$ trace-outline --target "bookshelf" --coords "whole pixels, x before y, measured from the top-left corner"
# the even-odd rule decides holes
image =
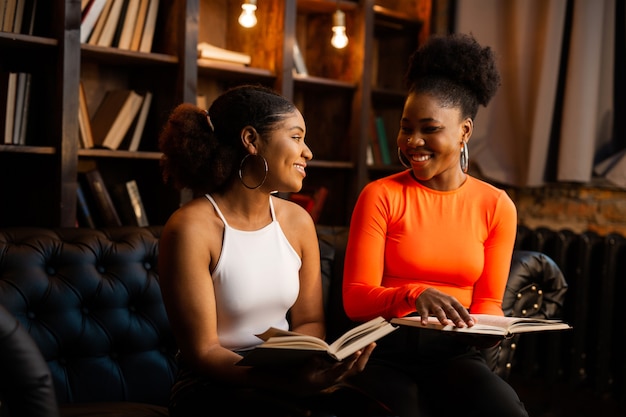
[[[334,225],[348,225],[351,209],[362,186],[374,177],[399,168],[395,166],[368,166],[365,162],[371,109],[384,116],[390,140],[395,142],[394,124],[398,122],[404,96],[401,85],[391,83],[400,79],[409,53],[427,36],[431,0],[360,1],[308,0],[264,0],[258,2],[258,25],[246,30],[237,23],[241,2],[221,0],[160,0],[151,52],[145,52],[81,43],[78,36],[81,20],[80,2],[69,0],[38,0],[33,34],[0,32],[1,72],[29,72],[33,79],[29,101],[30,117],[24,145],[0,144],[0,226],[76,226],[76,188],[81,172],[96,165],[109,186],[136,180],[151,224],[163,224],[185,198],[162,183],[159,166],[158,134],[172,108],[182,102],[195,102],[200,94],[208,103],[227,88],[244,83],[258,83],[274,88],[296,103],[303,113],[308,126],[307,139],[314,155],[305,184],[307,190],[324,187],[329,191],[319,223]],[[88,110],[92,117],[106,91],[117,87],[152,92],[152,102],[138,150],[83,149],[79,144],[79,82],[84,86]],[[200,41],[251,55],[251,66],[197,62],[197,46]],[[330,46],[332,15],[338,6],[345,13],[349,45],[338,51]],[[308,69],[308,75],[294,74],[293,47],[296,40]],[[382,66],[393,71],[375,70]]]

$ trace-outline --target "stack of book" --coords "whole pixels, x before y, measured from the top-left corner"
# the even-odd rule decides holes
[[[93,45],[112,47],[134,51],[145,52],[151,52],[159,4],[159,0],[82,0],[82,8],[80,38],[81,42]]]
[[[136,226],[148,226],[149,222],[137,182],[133,179],[119,183],[114,184],[110,187],[106,184],[100,171],[97,167],[92,167],[80,173],[77,189],[77,225],[81,227],[118,227],[123,225]]]
[[[216,63],[225,63],[229,64],[247,66],[251,64],[251,56],[247,54],[218,47],[205,42],[200,42],[197,47],[198,51],[198,59],[200,63],[205,63],[209,64]]]
[[[0,133],[3,134],[3,139],[0,143],[15,145],[24,145],[26,142],[27,124],[29,109],[31,82],[32,75],[30,73],[16,72],[8,72],[0,71],[0,98],[6,98],[0,104]]]
[[[17,33],[32,34],[32,30],[35,16],[37,0],[0,0],[0,31],[6,32]]]
[[[83,86],[81,82],[79,100],[79,111],[80,147],[85,148],[101,147],[113,150],[122,150],[137,151],[141,140],[148,116],[152,99],[152,94],[149,90],[142,94],[130,89],[120,89],[108,91],[91,119],[90,118]]]

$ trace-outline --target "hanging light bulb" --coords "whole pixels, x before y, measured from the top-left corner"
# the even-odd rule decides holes
[[[337,9],[333,16],[333,28],[332,26],[333,35],[331,41],[331,43],[335,48],[340,49],[344,48],[348,43],[348,38],[346,34],[345,18],[345,14],[342,10]]]
[[[240,25],[246,28],[251,28],[257,24],[257,19],[255,13],[256,8],[257,10],[256,0],[246,0],[241,6],[242,12],[239,17],[238,21]]]

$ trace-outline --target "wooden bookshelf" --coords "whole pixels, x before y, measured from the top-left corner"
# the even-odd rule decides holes
[[[76,33],[80,28],[80,3],[72,0],[38,0],[33,34],[0,32],[0,71],[32,73],[31,110],[25,145],[0,144],[0,226],[76,226],[76,187],[80,173],[86,167],[97,166],[106,182],[112,185],[136,180],[151,224],[163,224],[181,202],[181,196],[162,183],[159,165],[158,134],[170,111],[180,102],[195,102],[198,95],[204,95],[208,103],[227,88],[244,83],[262,84],[274,88],[298,105],[307,120],[307,140],[314,154],[305,185],[309,189],[323,186],[329,190],[325,209],[318,223],[347,226],[353,204],[362,186],[373,178],[398,167],[368,167],[365,162],[371,109],[384,115],[391,140],[395,140],[392,124],[398,122],[404,96],[403,86],[389,83],[399,80],[410,53],[427,36],[431,0],[362,0],[358,1],[312,0],[264,0],[258,2],[257,26],[246,30],[237,23],[241,2],[206,0],[160,0],[155,33],[151,52],[139,52],[79,43]],[[78,95],[80,81],[84,83],[89,112],[92,116],[106,90],[114,88],[129,88],[153,92],[153,99],[138,151],[79,148]],[[251,66],[197,62],[197,46],[200,41],[251,55]],[[338,6],[345,13],[349,45],[338,51],[330,45],[332,15]],[[297,41],[308,70],[308,75],[294,74],[293,41]],[[374,54],[374,44],[384,45],[385,54]],[[394,71],[375,70],[381,65]]]

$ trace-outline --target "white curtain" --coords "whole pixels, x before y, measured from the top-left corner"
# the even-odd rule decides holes
[[[496,54],[502,77],[502,86],[487,108],[481,108],[476,119],[474,133],[469,144],[470,156],[484,177],[503,184],[532,187],[555,181],[588,183],[592,178],[597,158],[612,140],[613,112],[613,81],[615,0],[574,0],[571,4],[571,20],[567,19],[567,0],[458,0],[454,31],[473,34],[481,44],[491,46]],[[560,69],[564,45],[569,51],[564,70]]]

